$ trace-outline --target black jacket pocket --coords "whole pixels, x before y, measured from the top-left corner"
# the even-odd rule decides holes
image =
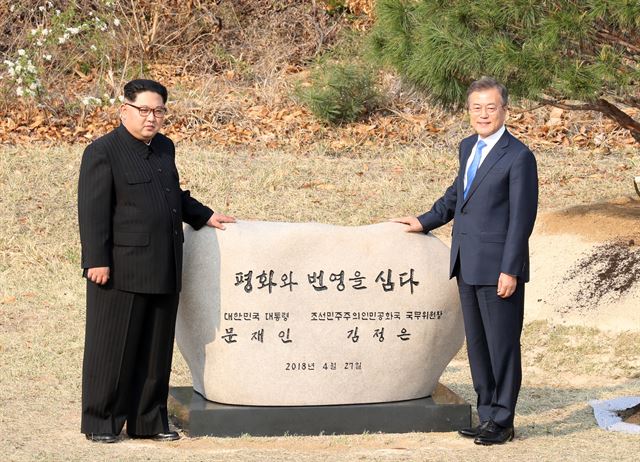
[[[138,172],[125,172],[125,174],[126,180],[128,184],[134,184],[147,183],[151,181],[151,177],[144,173]]]

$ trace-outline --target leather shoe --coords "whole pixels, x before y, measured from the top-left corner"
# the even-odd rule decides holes
[[[169,431],[167,432],[163,432],[152,436],[151,439],[155,441],[172,441],[179,440],[180,436],[177,432],[173,431]]]
[[[481,423],[477,426],[464,428],[458,430],[458,434],[464,437],[469,438],[474,438],[480,435],[481,432],[486,428],[490,421],[486,421]]]
[[[114,443],[117,439],[116,435],[109,433],[89,433],[85,435],[87,440],[94,442],[107,443]]]
[[[172,441],[179,440],[180,436],[177,432],[173,431],[166,431],[168,432],[163,432],[152,435],[130,435],[131,438],[138,439],[150,439],[154,441]]]
[[[474,443],[480,445],[487,445],[503,444],[514,439],[514,426],[507,427],[503,427],[492,421],[486,427],[474,440]]]

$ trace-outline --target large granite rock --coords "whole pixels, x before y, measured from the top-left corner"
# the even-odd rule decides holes
[[[349,404],[384,402],[418,398],[431,395],[445,367],[461,347],[463,340],[463,324],[455,282],[448,279],[449,249],[433,235],[405,233],[403,224],[387,223],[358,227],[346,227],[312,223],[242,222],[228,225],[226,231],[186,228],[183,285],[176,329],[177,343],[191,370],[194,389],[209,400],[227,404],[268,406]]]

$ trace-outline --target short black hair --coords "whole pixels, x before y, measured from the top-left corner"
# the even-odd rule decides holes
[[[508,91],[506,87],[495,79],[491,77],[484,76],[479,79],[471,83],[467,91],[467,103],[468,105],[469,96],[474,92],[486,90],[494,88],[500,92],[503,106],[506,106],[508,102]]]
[[[124,97],[130,101],[135,101],[138,94],[147,91],[153,92],[159,94],[162,98],[165,105],[168,98],[168,93],[166,87],[159,83],[153,80],[143,79],[134,79],[126,84],[124,87]]]

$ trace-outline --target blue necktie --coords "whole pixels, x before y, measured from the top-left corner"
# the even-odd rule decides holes
[[[467,173],[467,184],[464,190],[464,199],[466,199],[467,195],[478,169],[482,155],[482,150],[486,145],[485,141],[479,140],[477,144],[474,158],[471,164]]]

